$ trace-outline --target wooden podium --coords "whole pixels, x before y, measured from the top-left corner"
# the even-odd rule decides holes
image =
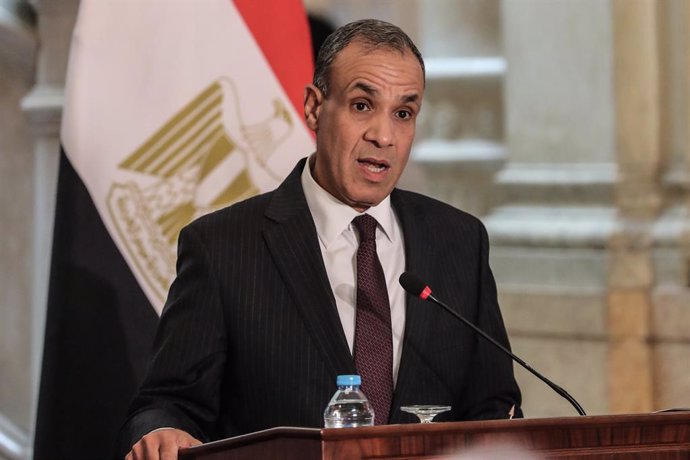
[[[265,459],[288,460],[354,460],[361,459],[394,460],[445,459],[470,447],[506,443],[531,452],[538,458],[577,459],[690,459],[690,411],[658,414],[598,416],[442,423],[428,424],[391,425],[348,429],[275,428],[181,450],[180,460],[234,460]]]

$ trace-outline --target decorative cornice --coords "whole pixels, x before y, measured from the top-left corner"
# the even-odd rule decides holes
[[[498,56],[489,56],[485,57],[462,57],[440,58],[425,58],[426,80],[454,79],[477,78],[475,79],[490,78],[502,78],[506,71],[507,65],[505,58]]]
[[[542,203],[546,205],[576,205],[612,206],[614,201],[613,196],[614,187],[617,181],[618,169],[616,163],[520,163],[510,162],[495,176],[496,186],[495,205],[506,204],[511,205],[537,203]]]
[[[472,168],[496,171],[502,166],[506,158],[505,146],[498,142],[482,139],[443,140],[439,139],[426,139],[416,143],[412,152],[412,160],[418,163],[444,165],[457,165],[466,169]]]
[[[58,87],[46,85],[36,85],[22,101],[21,106],[27,117],[31,129],[35,134],[43,136],[56,136],[59,134],[64,98],[64,89]]]
[[[611,207],[577,206],[540,206],[519,205],[497,207],[483,220],[487,227],[492,243],[496,245],[522,247],[552,247],[565,248],[570,247],[600,249],[606,248],[610,237],[620,230],[621,223],[617,218],[615,209]]]

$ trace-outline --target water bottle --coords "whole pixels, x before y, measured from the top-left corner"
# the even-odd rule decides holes
[[[335,393],[324,411],[324,424],[326,428],[345,428],[365,426],[374,426],[374,411],[372,406],[360,388],[362,378],[358,375],[338,375],[337,382],[338,389]]]

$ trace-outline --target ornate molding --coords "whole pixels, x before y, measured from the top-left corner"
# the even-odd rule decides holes
[[[613,195],[619,169],[615,163],[523,163],[511,162],[496,176],[496,204],[542,203],[548,205],[560,206],[567,205],[582,205],[609,206],[613,204]]]
[[[452,79],[475,78],[479,79],[486,78],[502,78],[506,71],[507,65],[505,58],[498,56],[487,56],[483,57],[454,57],[442,58],[434,57],[425,59],[426,76],[427,80]]]
[[[620,229],[620,223],[616,217],[616,209],[608,207],[574,206],[515,205],[495,208],[484,220],[493,244],[518,247],[559,248],[581,248],[604,249],[612,235]]]
[[[50,85],[36,85],[22,101],[22,109],[25,113],[33,133],[38,137],[57,137],[59,134],[64,98],[64,88]]]

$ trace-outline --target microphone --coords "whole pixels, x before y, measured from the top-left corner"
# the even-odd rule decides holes
[[[446,311],[469,327],[478,334],[503,352],[520,365],[545,383],[557,393],[569,402],[577,410],[578,414],[583,416],[587,414],[576,400],[562,388],[531,367],[523,360],[506,348],[468,320],[437,299],[432,295],[432,291],[428,285],[416,276],[408,272],[403,272],[399,278],[399,282],[405,291],[410,294],[423,300],[430,301],[438,305]]]

